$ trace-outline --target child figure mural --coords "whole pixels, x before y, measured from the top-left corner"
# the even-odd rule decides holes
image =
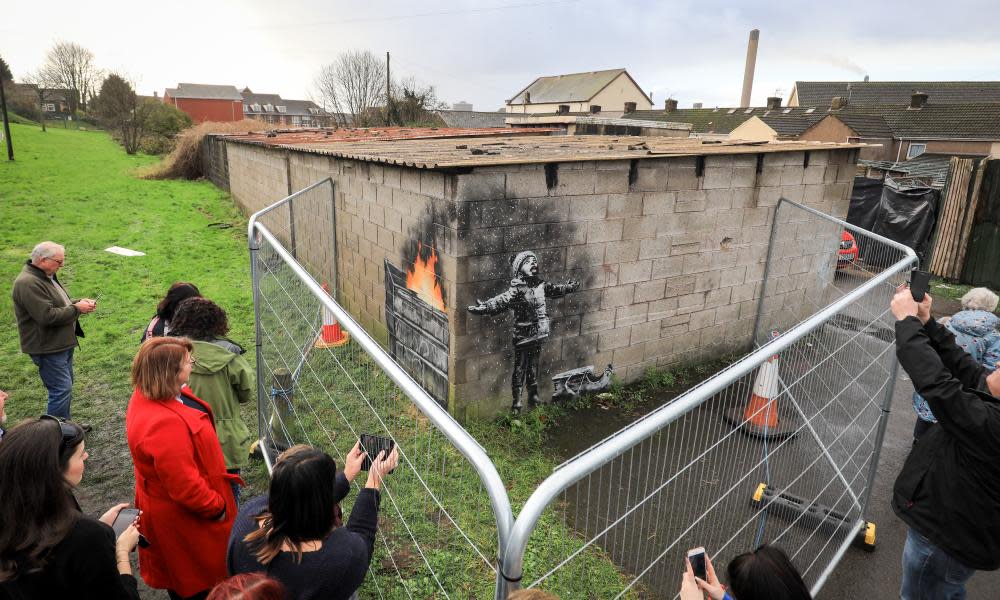
[[[508,290],[485,301],[477,299],[477,304],[467,308],[470,313],[479,315],[486,314],[493,315],[509,310],[513,312],[514,320],[512,331],[512,340],[515,352],[512,379],[512,411],[516,414],[522,410],[522,386],[527,388],[529,409],[538,404],[538,367],[541,345],[550,333],[550,320],[547,313],[546,298],[557,298],[576,291],[579,287],[579,281],[571,280],[564,284],[552,284],[541,279],[538,275],[538,261],[534,252],[524,251],[516,255],[512,261],[512,279]]]

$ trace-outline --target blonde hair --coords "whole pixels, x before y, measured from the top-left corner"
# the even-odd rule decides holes
[[[1000,301],[1000,297],[989,289],[984,287],[970,289],[961,299],[961,305],[964,310],[981,310],[991,312],[995,310]]]
[[[182,361],[191,353],[193,346],[189,339],[176,337],[157,337],[148,339],[141,347],[132,362],[131,377],[133,386],[148,398],[161,400],[175,397],[181,391],[178,376],[182,367]]]

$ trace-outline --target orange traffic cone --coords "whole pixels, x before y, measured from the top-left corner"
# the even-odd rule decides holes
[[[349,334],[341,329],[333,314],[324,305],[322,308],[322,327],[320,335],[315,342],[314,347],[319,348],[329,348],[342,346],[348,343],[350,340]],[[322,287],[329,295],[329,288],[325,282]]]
[[[779,419],[778,398],[780,393],[778,363],[778,357],[774,356],[759,367],[749,401],[742,411],[736,409],[726,416],[729,422],[751,436],[769,439],[779,439],[794,435],[796,428]]]

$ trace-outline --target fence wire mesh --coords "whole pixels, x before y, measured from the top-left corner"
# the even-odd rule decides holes
[[[911,251],[864,231],[846,231],[842,222],[792,202],[782,201],[775,212],[764,279],[760,285],[755,350],[703,383],[562,465],[535,493],[517,518],[504,564],[505,575],[513,579],[523,574],[522,586],[561,591],[563,597],[590,598],[591,581],[575,576],[574,563],[596,549],[612,560],[624,575],[617,598],[676,598],[687,549],[704,546],[720,572],[733,557],[766,542],[785,549],[815,594],[851,543],[865,543],[866,505],[884,431],[885,414],[896,373],[890,298],[916,262]],[[530,534],[536,520],[557,517],[579,535],[558,546]]]
[[[338,324],[348,341],[342,343],[330,326],[332,298],[324,304],[315,282],[326,283],[334,290],[336,277],[334,187],[327,179],[259,213],[250,224],[252,270],[258,329],[259,432],[269,469],[280,450],[301,442],[327,451],[340,463],[363,433],[392,438],[399,449],[399,467],[384,480],[377,542],[368,577],[360,593],[365,598],[453,598],[492,597],[495,593],[498,530],[503,530],[483,480],[491,480],[494,499],[502,488],[489,460],[473,464],[468,457],[482,450],[446,413],[423,408],[433,402],[416,384],[400,385],[383,366],[392,360],[373,342],[368,349],[358,342],[367,334],[343,312]],[[342,504],[347,521],[354,498],[352,493]],[[353,482],[356,489],[364,484],[365,472]],[[462,440],[464,451],[457,449],[454,439]]]

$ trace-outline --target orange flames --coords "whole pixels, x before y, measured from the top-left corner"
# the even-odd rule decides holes
[[[418,297],[437,309],[446,312],[442,290],[435,271],[438,260],[435,248],[431,246],[431,252],[425,261],[422,257],[422,243],[418,243],[418,251],[412,267],[406,272],[406,284],[407,288],[417,293]]]

